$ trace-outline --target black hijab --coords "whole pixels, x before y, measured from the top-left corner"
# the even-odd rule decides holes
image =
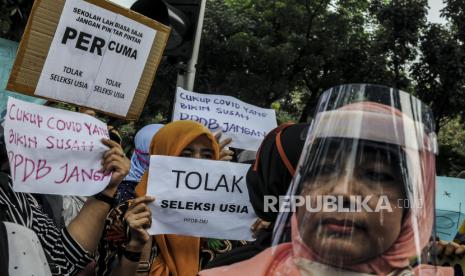
[[[266,136],[257,153],[257,157],[247,174],[247,184],[251,203],[258,217],[266,221],[274,222],[279,212],[264,212],[264,195],[277,196],[285,196],[292,179],[304,145],[309,124],[289,124],[283,125],[273,130]]]

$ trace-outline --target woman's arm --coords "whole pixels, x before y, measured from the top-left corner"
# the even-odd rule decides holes
[[[80,212],[72,222],[68,225],[67,229],[72,238],[82,246],[86,250],[90,252],[95,251],[101,236],[106,218],[111,206],[107,203],[91,197],[86,202]],[[113,198],[118,186],[129,172],[130,162],[125,156],[121,146],[117,143],[108,139],[104,139],[103,143],[111,148],[104,153],[102,164],[105,172],[113,172],[109,185],[107,187],[102,193],[107,196]]]
[[[151,237],[147,231],[151,224],[151,212],[147,204],[154,201],[154,197],[144,196],[135,199],[129,207],[124,217],[125,220],[130,230],[130,240],[124,251],[123,255],[118,263],[112,271],[112,276],[120,276],[133,275],[136,273],[139,263],[140,256],[144,247]]]

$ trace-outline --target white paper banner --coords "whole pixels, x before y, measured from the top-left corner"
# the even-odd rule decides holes
[[[108,184],[110,180],[110,175],[103,175],[101,161],[103,153],[109,148],[102,144],[101,139],[109,136],[106,124],[88,115],[34,104],[22,101],[9,97],[4,125],[5,139],[14,191],[19,192],[70,195],[79,195],[86,196],[95,194],[103,190]]]
[[[137,88],[151,48],[155,37],[156,31],[133,20],[81,0],[66,0],[65,5],[36,89],[35,94],[93,108],[120,115],[126,116]]]
[[[237,240],[253,240],[250,228],[256,218],[255,214],[249,200],[246,182],[246,172],[251,165],[228,162],[178,157],[158,156],[151,156],[150,163],[147,194],[156,197],[155,203],[150,204],[153,219],[149,233],[153,235],[158,234],[177,234],[190,236]]]
[[[262,141],[268,132],[277,126],[275,111],[272,109],[266,109],[245,103],[233,97],[220,95],[201,94],[188,91],[178,87],[176,95],[176,101],[173,114],[173,121],[180,120],[191,120],[199,122],[206,126],[213,132],[223,131],[223,138],[230,137],[234,140],[229,146],[243,149],[257,151]]]

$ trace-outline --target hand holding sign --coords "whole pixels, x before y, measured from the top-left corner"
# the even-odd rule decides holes
[[[118,186],[129,172],[130,167],[130,163],[129,159],[125,156],[124,152],[119,144],[109,139],[102,139],[102,143],[110,148],[109,150],[104,153],[102,163],[102,167],[106,175],[112,173],[109,185],[108,185],[103,193],[111,196],[115,193]]]
[[[257,233],[262,230],[265,229],[267,229],[271,224],[271,222],[266,221],[260,218],[259,218],[252,224],[251,229],[252,233],[253,231],[253,236],[256,237]]]
[[[463,256],[465,253],[465,245],[461,245],[454,242],[452,242],[438,241],[437,243],[436,241],[436,246],[437,254],[439,258],[448,257],[452,257],[456,255],[459,256]]]
[[[463,258],[465,254],[465,245],[461,245],[454,242],[437,241],[434,245],[435,250],[438,258],[439,259],[438,264],[442,266],[450,266],[454,268],[455,275],[464,275],[463,270],[465,259]]]
[[[146,204],[153,202],[155,198],[147,196],[143,196],[135,199],[130,205],[127,211],[124,216],[124,219],[129,227],[130,231],[130,235],[131,239],[128,246],[131,251],[140,252],[143,248],[146,243],[150,238],[150,236],[147,231],[148,228],[150,228],[152,220],[151,217],[152,216],[151,211]]]
[[[227,146],[232,142],[232,138],[227,138],[220,141],[222,134],[221,132],[217,132],[214,136],[219,145],[220,149],[220,160],[223,161],[231,161],[233,158],[234,152],[228,149]]]

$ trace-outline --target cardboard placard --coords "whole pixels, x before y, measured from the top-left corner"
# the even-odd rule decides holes
[[[6,89],[29,95],[36,95],[36,90],[48,56],[58,53],[49,53],[55,34],[62,35],[67,31],[70,39],[75,35],[73,47],[78,45],[77,39],[81,39],[80,49],[82,53],[89,53],[96,36],[92,34],[91,38],[86,35],[81,36],[84,30],[91,28],[97,29],[101,32],[104,25],[120,32],[121,39],[126,39],[127,45],[125,58],[134,59],[134,52],[128,53],[131,43],[137,43],[137,33],[132,33],[132,30],[124,27],[118,28],[115,23],[120,20],[133,22],[134,26],[143,26],[154,30],[156,34],[145,62],[141,56],[140,62],[144,63],[141,75],[135,77],[134,72],[127,73],[134,79],[140,79],[137,84],[134,96],[131,101],[126,116],[124,109],[118,114],[114,111],[108,111],[103,107],[90,106],[83,102],[72,102],[67,99],[58,99],[45,96],[40,97],[56,101],[64,101],[92,108],[113,116],[130,120],[138,120],[148,95],[170,33],[170,28],[151,19],[107,1],[102,0],[70,1],[75,5],[72,9],[73,14],[79,14],[75,11],[76,6],[89,7],[80,14],[82,20],[73,22],[83,29],[72,28],[77,32],[70,33],[69,26],[61,26],[58,30],[65,4],[64,0],[36,0],[32,9],[25,32],[21,41],[17,57]],[[59,80],[73,79],[73,83],[77,78],[77,82],[87,82],[90,92],[97,93],[107,92],[112,89],[94,91],[95,84],[84,77],[85,73],[79,74],[85,66],[83,66],[72,71],[65,68],[55,68],[63,74]],[[106,14],[113,14],[114,18],[95,17],[92,13],[92,7],[97,7],[99,11],[104,8]],[[109,47],[109,39],[102,49],[102,55],[114,53]],[[76,52],[68,51],[68,53],[59,53],[64,56],[74,55],[70,60],[77,60]],[[109,85],[116,88],[125,86],[116,84],[120,80],[112,80]],[[119,68],[110,68],[116,71],[124,69],[124,63],[119,63]],[[106,78],[113,79],[103,74],[99,83],[106,82]],[[104,43],[100,41],[94,47],[94,54],[98,53],[97,46]],[[130,41],[126,34],[134,36],[136,40]],[[119,36],[117,32],[111,32],[114,37]],[[113,21],[113,26],[103,23]],[[128,91],[117,91],[119,95]],[[64,41],[61,36],[59,42]],[[48,75],[48,79],[55,78]],[[116,43],[111,47],[116,48]],[[101,26],[96,26],[97,22]],[[96,75],[93,80],[97,79]]]

